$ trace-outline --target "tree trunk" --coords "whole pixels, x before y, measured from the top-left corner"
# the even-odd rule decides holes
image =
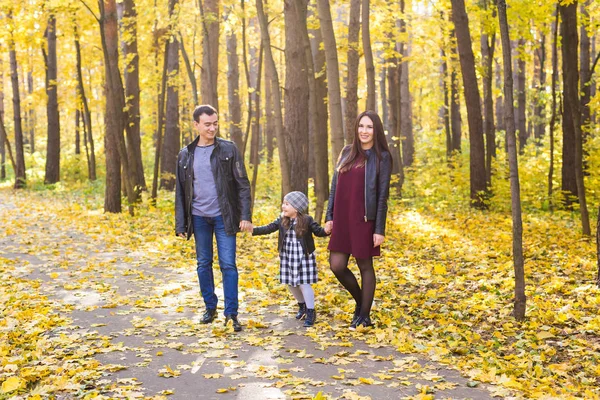
[[[344,129],[346,143],[351,143],[354,138],[354,126],[356,118],[358,114],[358,80],[359,58],[360,60],[359,49],[360,17],[361,7],[361,0],[350,0],[350,8],[348,30],[347,76],[346,87]]]
[[[75,154],[80,156],[81,152],[81,145],[80,147],[81,137],[80,133],[81,131],[81,113],[79,108],[77,108],[75,114]]]
[[[3,117],[3,113],[0,113],[0,139],[7,150],[8,150],[9,156],[13,170],[14,171],[16,171],[16,163],[12,153],[11,146],[8,139]]]
[[[387,61],[388,67],[388,95],[389,113],[388,117],[389,125],[389,133],[387,137],[388,144],[393,161],[393,168],[392,173],[397,175],[399,179],[395,182],[395,189],[398,197],[402,197],[402,188],[404,181],[404,167],[402,162],[401,135],[401,112],[400,95],[401,91],[400,86],[400,79],[399,62],[397,54],[400,54],[400,44],[397,40],[393,32],[388,32],[387,34],[389,45],[392,48],[387,53],[391,55]],[[399,19],[394,16],[395,22],[392,26],[400,24]]]
[[[228,71],[227,75],[228,89],[229,115],[229,136],[239,149],[243,149],[243,135],[241,127],[241,106],[239,94],[239,63],[237,51],[237,37],[235,31],[231,30],[227,36],[227,49]]]
[[[564,120],[569,112],[569,118],[568,120],[571,124],[571,129],[573,133],[574,157],[574,169],[577,195],[579,202],[580,213],[582,225],[582,231],[584,235],[591,235],[590,226],[588,213],[583,175],[583,163],[582,140],[581,117],[579,91],[578,52],[577,11],[577,2],[566,6],[560,6],[560,11],[562,19],[562,30],[563,76],[564,110]]]
[[[589,105],[591,97],[591,87],[590,58],[591,60],[590,49],[591,43],[590,38],[587,32],[590,17],[589,14],[590,0],[583,0],[581,3],[581,14],[582,18],[580,29],[580,59],[581,81],[581,118],[583,130],[583,140],[585,144],[588,129],[588,125],[590,121],[590,109]]]
[[[163,147],[163,138],[165,106],[165,102],[167,82],[168,78],[167,73],[169,57],[168,54],[169,53],[170,41],[166,39],[164,46],[165,46],[163,60],[162,77],[158,93],[158,106],[157,115],[156,140],[155,157],[152,190],[151,197],[153,204],[155,204],[158,190],[158,180],[161,161],[161,154]],[[156,48],[156,52],[159,53],[159,47],[157,42]]]
[[[504,76],[505,115],[506,131],[506,138],[508,145],[509,166],[510,172],[511,202],[513,245],[513,257],[515,280],[515,295],[513,315],[518,320],[524,320],[526,309],[526,304],[523,249],[522,240],[523,231],[521,210],[520,189],[515,131],[514,120],[512,70],[510,41],[506,13],[506,4],[505,0],[497,0],[498,11],[503,52]]]
[[[331,144],[332,164],[335,165],[337,158],[344,146],[343,120],[342,115],[340,88],[340,79],[336,41],[333,26],[329,1],[325,0],[317,0],[318,11],[321,31],[325,50],[326,62],[326,69],[328,93],[328,100],[330,124],[330,136]]]
[[[499,131],[505,131],[506,129],[504,122],[504,103],[502,94],[499,92],[496,98],[495,106],[496,118],[496,129]],[[502,67],[500,63],[496,62],[495,74],[496,78],[495,81],[497,90],[498,89],[502,88],[503,84],[502,79]]]
[[[545,131],[546,115],[545,107],[546,103],[543,96],[546,84],[546,73],[545,69],[546,57],[546,33],[540,33],[540,44],[537,52],[538,58],[537,68],[538,76],[538,83],[535,89],[536,97],[535,101],[534,116],[533,116],[536,121],[534,129],[534,138],[536,139],[536,143],[540,143]]]
[[[275,112],[275,128],[278,145],[280,149],[279,155],[282,178],[282,192],[287,194],[290,190],[289,171],[289,165],[286,151],[284,146],[283,118],[281,110],[281,101],[280,84],[275,62],[272,52],[268,27],[267,18],[264,11],[262,0],[256,0],[256,5],[261,34],[261,39],[265,56],[265,71],[272,83],[273,95],[273,105]]]
[[[525,87],[526,79],[526,65],[524,57],[526,43],[524,38],[520,38],[518,42],[518,48],[517,52],[521,54],[517,58],[517,105],[517,126],[519,141],[519,152],[522,153],[527,142],[528,138],[527,134],[526,107],[527,107],[526,100],[526,91]]]
[[[169,48],[167,57],[167,74],[168,78],[166,92],[165,129],[160,168],[161,174],[161,180],[160,187],[169,190],[175,189],[175,179],[178,153],[181,149],[179,119],[179,89],[177,85],[177,77],[179,73],[179,42],[176,36],[173,35],[169,42]],[[170,9],[173,9],[177,3],[177,0],[170,0]]]
[[[273,160],[275,132],[275,120],[273,104],[273,89],[270,79],[265,79],[264,83],[265,97],[265,135],[267,154],[267,164],[271,165]],[[265,73],[266,76],[266,70]]]
[[[35,107],[31,99],[28,105],[27,114],[26,112],[27,119],[26,123],[27,129],[29,136],[28,140],[30,149],[30,154],[33,154],[35,151],[35,140],[36,118]],[[33,71],[30,69],[27,73],[27,86],[28,94],[32,100],[33,97],[34,89]],[[26,140],[26,137],[23,138]]]
[[[362,18],[361,22],[362,28],[362,41],[366,72],[367,84],[367,92],[366,109],[369,110],[377,111],[376,96],[375,69],[371,45],[370,28],[369,24],[370,18],[370,0],[362,0],[362,5],[361,10]]]
[[[553,186],[554,164],[554,131],[557,113],[557,97],[556,93],[558,74],[558,33],[559,17],[558,4],[555,13],[555,17],[553,37],[552,58],[552,74],[551,91],[552,95],[551,116],[549,129],[550,153],[548,180],[548,199],[549,209],[553,211]]]
[[[16,165],[15,172],[15,181],[14,188],[17,189],[25,187],[26,183],[26,175],[24,155],[23,133],[21,119],[21,105],[19,89],[18,74],[18,67],[14,39],[11,32],[9,40],[9,52],[13,101],[14,130],[15,140]],[[13,19],[11,11],[7,17],[12,20]]]
[[[483,126],[480,97],[475,69],[475,62],[471,42],[468,19],[465,7],[464,0],[452,0],[452,15],[455,27],[463,80],[463,84],[469,125],[470,159],[470,195],[472,207],[485,208],[486,179],[485,162],[485,153],[483,137]]]
[[[121,198],[120,191],[122,178],[125,184],[127,195],[129,212],[132,216],[134,212],[133,205],[136,200],[131,177],[131,173],[124,136],[126,117],[124,111],[125,103],[123,85],[118,65],[119,47],[116,0],[99,0],[99,7],[101,11],[100,21],[102,46],[104,55],[106,88],[106,106],[105,121],[106,125],[105,142],[106,166],[105,212],[121,212]],[[123,178],[121,174],[121,166],[123,170]]]
[[[85,91],[83,80],[80,43],[79,38],[76,21],[74,21],[74,31],[76,54],[77,86],[77,94],[82,108],[82,112],[84,128],[84,142],[87,143],[86,150],[89,146],[89,154],[87,149],[86,154],[88,157],[88,177],[91,181],[95,181],[97,179],[96,174],[96,166],[94,144],[91,122],[91,112],[90,112]]]
[[[0,180],[6,180],[6,166],[5,168],[6,160],[6,144],[7,138],[5,138],[4,115],[5,110],[4,107],[4,59],[2,55],[0,55],[0,122],[1,126],[0,127]]]
[[[253,166],[253,171],[251,185],[251,215],[253,212],[255,202],[256,186],[260,162],[261,139],[260,124],[261,114],[262,116],[261,107],[261,99],[260,92],[263,61],[263,50],[261,45],[259,52],[255,87],[259,90],[254,91],[254,104],[249,104],[250,107],[254,106],[254,113],[255,117],[252,124],[252,135],[250,161]]]
[[[402,158],[405,166],[411,166],[414,160],[414,141],[412,117],[412,101],[409,86],[409,65],[408,60],[410,53],[410,38],[406,35],[405,4],[405,0],[400,0],[400,5],[401,17],[399,20],[400,31],[402,35],[407,37],[406,42],[400,42],[400,54],[401,58],[399,66],[400,102],[400,129],[402,140]]]
[[[179,32],[179,42],[181,53],[189,80],[192,87],[192,96],[194,104],[194,107],[199,105],[199,100],[198,95],[197,84],[195,74],[190,60],[184,45],[183,36]]]
[[[443,48],[441,51],[441,87],[443,94],[444,103],[440,110],[440,117],[443,123],[446,141],[446,160],[450,161],[452,154],[452,137],[450,127],[450,115],[449,111],[450,105],[450,97],[448,81],[449,79],[447,56]]]
[[[47,54],[45,48],[43,51],[46,67],[46,81],[47,107],[47,147],[44,184],[52,184],[58,182],[60,178],[60,119],[58,107],[57,82],[57,54],[56,31],[56,20],[54,14],[49,15],[47,28],[45,34],[47,41]]]
[[[315,150],[310,152],[314,157],[316,206],[314,216],[315,220],[320,223],[323,217],[325,204],[329,196],[329,163],[328,140],[328,117],[326,101],[327,96],[326,69],[325,53],[322,47],[323,42],[321,31],[318,27],[310,31],[311,43],[310,43],[313,62],[313,68],[315,84],[315,90],[313,107],[316,107],[316,112],[311,119],[315,120],[312,147]]]
[[[486,142],[486,180],[488,188],[491,188],[492,170],[492,159],[496,157],[495,133],[494,118],[493,95],[493,63],[496,39],[494,31],[490,37],[484,32],[481,37],[481,46],[483,69],[483,83],[484,105],[484,126]]]
[[[309,115],[309,95],[306,54],[302,32],[302,26],[306,24],[306,2],[295,0],[285,0],[284,5],[285,31],[286,35],[285,48],[286,81],[284,93],[285,118],[284,122],[285,142],[279,144],[280,152],[284,150],[282,144],[285,144],[290,167],[290,190],[308,193],[308,136],[309,128],[307,115]]]
[[[203,29],[203,53],[201,77],[201,90],[202,102],[205,104],[210,104],[218,110],[218,95],[217,91],[218,81],[218,51],[220,18],[219,11],[219,0],[198,0],[202,19]]]
[[[125,115],[126,121],[126,126],[127,154],[130,164],[130,174],[135,193],[136,201],[139,200],[140,191],[147,189],[144,173],[141,148],[140,115],[140,84],[139,61],[137,38],[137,10],[134,0],[123,0],[123,29],[126,33],[126,37],[124,47],[124,58],[126,61],[124,70],[126,111]]]
[[[461,152],[462,136],[462,121],[460,109],[460,84],[459,82],[456,63],[451,63],[451,93],[450,118],[452,138],[452,152]],[[456,56],[457,48],[455,44],[452,47],[453,56]]]

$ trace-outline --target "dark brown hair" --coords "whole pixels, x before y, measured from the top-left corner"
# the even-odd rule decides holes
[[[308,215],[302,213],[298,211],[297,212],[295,228],[295,232],[298,238],[304,235],[308,230],[308,224],[309,220]],[[282,216],[282,225],[287,229],[289,229],[291,222],[291,218],[286,216]]]
[[[358,127],[361,119],[366,116],[373,122],[374,138],[373,137],[374,143],[372,149],[375,151],[378,161],[382,159],[382,153],[386,150],[389,154],[389,147],[386,138],[382,122],[379,116],[375,111],[367,110],[359,114],[355,121],[354,128],[354,138],[348,155],[342,162],[338,168],[338,172],[345,172],[352,168],[355,165],[364,165],[367,158],[366,152],[362,148],[358,132]],[[377,164],[377,170],[379,170],[379,164]]]

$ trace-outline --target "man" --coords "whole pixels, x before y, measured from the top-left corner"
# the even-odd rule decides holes
[[[250,210],[251,202],[250,186],[241,154],[233,142],[216,137],[218,129],[218,115],[216,109],[209,105],[200,105],[193,112],[193,124],[198,136],[194,141],[180,151],[177,162],[175,206],[176,234],[187,239],[193,234],[195,239],[198,278],[206,309],[200,321],[205,324],[212,322],[217,316],[217,298],[215,294],[213,270],[213,233],[216,238],[219,263],[223,282],[226,324],[231,321],[235,332],[241,331],[242,327],[238,320],[238,273],[236,265],[236,232],[252,230]]]

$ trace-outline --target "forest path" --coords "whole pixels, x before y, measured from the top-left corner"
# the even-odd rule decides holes
[[[322,391],[323,398],[364,399],[434,398],[491,399],[491,394],[482,385],[470,382],[456,371],[415,354],[402,354],[392,347],[379,344],[374,330],[352,332],[347,329],[347,322],[317,308],[319,324],[307,330],[293,318],[294,309],[290,298],[281,305],[271,300],[273,294],[251,282],[256,278],[251,271],[240,269],[240,319],[245,329],[238,334],[223,325],[222,292],[217,292],[220,300],[219,318],[209,326],[197,323],[203,307],[188,243],[175,249],[159,235],[144,240],[134,239],[142,233],[117,222],[121,217],[86,211],[82,205],[69,204],[69,199],[44,201],[37,197],[24,201],[23,195],[3,190],[0,203],[0,223],[4,228],[0,238],[0,263],[3,267],[3,287],[16,279],[29,283],[32,291],[48,298],[53,312],[68,321],[42,334],[61,341],[60,355],[46,354],[59,359],[70,353],[72,373],[71,384],[56,392],[57,398],[71,398],[85,394],[101,395],[112,398],[165,397],[172,399],[289,399],[312,398]],[[181,259],[188,260],[185,266],[164,252],[186,249]],[[87,226],[77,211],[88,212]],[[220,274],[217,267],[214,274],[220,291]],[[74,365],[85,366],[88,379]],[[137,240],[151,245],[135,246],[132,240]],[[243,247],[248,238],[240,238],[238,246]],[[71,216],[65,210],[76,210]],[[240,258],[249,256],[241,251]]]

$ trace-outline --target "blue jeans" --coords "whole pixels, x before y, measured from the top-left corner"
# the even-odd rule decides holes
[[[213,269],[213,233],[216,238],[218,258],[222,276],[225,307],[224,316],[237,315],[238,311],[238,273],[236,265],[236,235],[230,236],[226,234],[222,216],[212,217],[203,217],[192,215],[195,241],[197,262],[197,271],[201,292],[207,309],[216,309],[218,300],[215,293]]]

